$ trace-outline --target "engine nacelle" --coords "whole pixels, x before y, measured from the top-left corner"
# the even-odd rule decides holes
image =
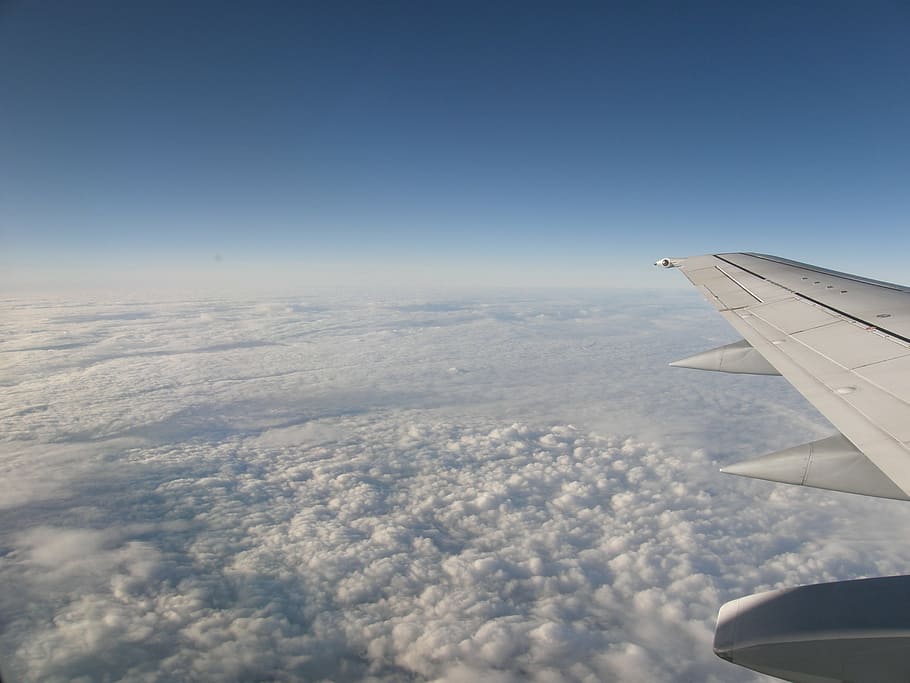
[[[677,267],[676,259],[666,258],[662,258],[655,262],[654,266],[661,266],[667,268],[672,268]]]
[[[721,658],[762,673],[801,683],[835,683],[845,681],[875,681],[879,683],[902,683],[910,679],[910,616],[905,608],[910,602],[910,576],[902,575],[818,584],[770,591],[734,600],[721,607],[715,632],[714,651]]]

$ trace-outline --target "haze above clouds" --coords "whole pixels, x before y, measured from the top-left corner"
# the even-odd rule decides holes
[[[776,586],[906,571],[908,554],[880,522],[899,529],[910,521],[905,505],[746,481],[716,473],[718,465],[827,434],[826,424],[780,379],[718,376],[668,368],[665,362],[734,337],[695,293],[550,293],[390,297],[371,296],[267,299],[17,300],[3,303],[3,490],[0,494],[0,612],[3,616],[0,667],[10,680],[393,680],[456,681],[754,680],[750,673],[716,659],[710,649],[716,609],[729,598]]]

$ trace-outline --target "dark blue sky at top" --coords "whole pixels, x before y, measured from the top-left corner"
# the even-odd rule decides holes
[[[515,3],[85,2],[13,1],[0,9],[0,227],[12,266],[56,252],[122,259],[125,254],[224,253],[226,259],[421,262],[550,267],[558,271],[723,249],[756,249],[844,268],[907,246],[910,96],[910,8],[902,3]]]

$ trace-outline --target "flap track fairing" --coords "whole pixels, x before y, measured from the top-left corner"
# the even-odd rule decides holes
[[[721,472],[765,480],[893,499],[906,500],[910,498],[842,434],[829,437],[721,468]]]
[[[741,340],[736,342],[722,346],[670,363],[671,366],[739,374],[776,375],[781,375],[760,353],[745,340]]]

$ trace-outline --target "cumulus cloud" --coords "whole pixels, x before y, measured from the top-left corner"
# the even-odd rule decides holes
[[[875,522],[885,506],[891,519],[910,515],[900,504],[744,481],[716,474],[717,463],[793,442],[826,428],[784,385],[760,378],[717,378],[666,369],[665,362],[728,334],[697,302],[684,296],[581,295],[566,297],[407,300],[153,301],[84,305],[29,301],[10,311],[16,332],[8,338],[2,467],[18,491],[2,495],[0,668],[10,680],[201,680],[464,681],[755,680],[750,673],[716,659],[710,649],[716,609],[725,600],[770,587],[903,571],[907,559]],[[66,332],[85,343],[65,350],[49,348]]]

